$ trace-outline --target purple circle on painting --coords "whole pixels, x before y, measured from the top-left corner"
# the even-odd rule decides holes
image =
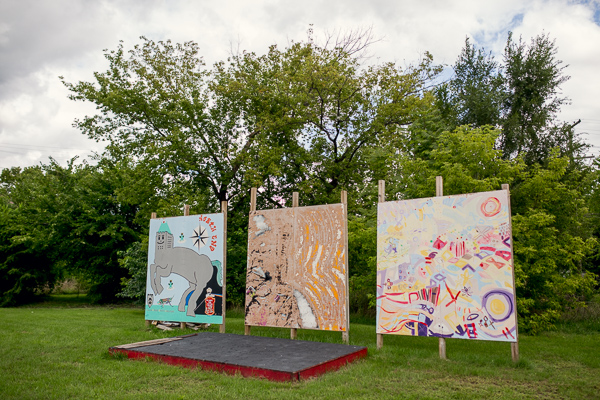
[[[502,322],[508,319],[513,313],[514,309],[514,305],[513,294],[507,290],[499,289],[491,290],[484,295],[482,299],[482,306],[487,312],[491,320],[495,322]],[[505,308],[499,313],[488,308],[487,304],[489,300],[499,300],[504,304]]]

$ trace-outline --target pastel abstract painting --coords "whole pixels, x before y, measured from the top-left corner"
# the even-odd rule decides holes
[[[255,211],[250,213],[249,224],[248,265],[246,281],[246,301],[245,320],[246,325],[346,331],[347,293],[346,289],[347,269],[346,211],[343,204]]]
[[[149,320],[222,324],[223,272],[222,268],[224,249],[223,237],[224,223],[223,214],[206,214],[199,215],[154,219],[150,220],[150,238],[149,242],[145,318]]]
[[[379,203],[377,241],[377,333],[516,342],[516,314],[509,199],[505,190],[479,193]]]

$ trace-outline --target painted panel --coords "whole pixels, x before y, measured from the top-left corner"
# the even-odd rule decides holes
[[[223,214],[219,213],[157,219],[150,220],[150,227],[145,314],[146,320],[152,320],[222,324],[222,291],[223,281],[222,266],[224,250],[223,235]]]
[[[346,213],[343,204],[256,211],[250,212],[246,301],[246,325],[346,331],[346,307],[347,301],[346,282],[347,276],[346,265],[347,249],[346,226]]]
[[[491,192],[380,203],[378,207],[377,262],[377,333],[419,336],[430,336],[514,342],[516,338],[516,311],[513,273],[512,242],[508,198],[505,190]]]

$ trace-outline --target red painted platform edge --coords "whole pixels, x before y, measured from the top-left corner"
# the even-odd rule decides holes
[[[203,369],[226,373],[232,375],[239,373],[244,377],[248,377],[265,378],[274,381],[279,381],[281,382],[312,378],[330,371],[336,370],[353,361],[367,356],[367,348],[362,349],[354,353],[296,372],[289,372],[277,371],[264,368],[248,367],[216,362],[211,362],[191,359],[183,357],[162,355],[146,353],[139,351],[112,347],[108,349],[110,353],[121,353],[126,355],[131,359],[139,359],[150,358],[154,360],[161,361],[171,365],[177,365],[189,368],[195,368],[200,367]]]
[[[346,365],[361,358],[367,357],[368,349],[365,347],[360,350],[350,354],[313,366],[297,372],[298,376],[298,380],[307,379],[321,375],[329,371],[337,370]]]
[[[140,359],[149,358],[172,365],[177,365],[189,368],[194,368],[201,367],[202,369],[211,370],[219,372],[224,372],[233,375],[239,372],[243,377],[251,377],[264,378],[275,381],[287,381],[298,380],[297,374],[293,373],[277,371],[261,368],[240,366],[231,364],[190,359],[185,357],[173,356],[145,353],[140,351],[111,347],[108,352],[115,353],[122,353],[126,355],[131,359]]]

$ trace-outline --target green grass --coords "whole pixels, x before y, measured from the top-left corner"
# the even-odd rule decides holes
[[[367,358],[321,377],[298,383],[278,383],[260,379],[248,379],[196,369],[192,370],[149,361],[134,361],[112,356],[107,352],[110,346],[190,333],[192,330],[165,332],[145,328],[143,308],[87,306],[84,296],[55,296],[36,306],[0,309],[0,369],[3,373],[0,382],[0,398],[7,399],[123,398],[128,399],[294,399],[327,398],[341,400],[359,398],[388,399],[411,398],[428,399],[527,399],[600,398],[600,320],[567,324],[554,331],[534,337],[520,335],[521,362],[515,364],[511,361],[510,344],[461,340],[447,340],[448,361],[438,359],[438,340],[433,338],[385,336],[383,350],[375,350],[376,337],[374,325],[351,323],[350,344],[370,347]],[[299,339],[341,343],[341,334],[306,330],[298,330]],[[242,312],[234,310],[228,313],[227,332],[244,334]],[[290,330],[252,327],[252,334],[288,338]]]

